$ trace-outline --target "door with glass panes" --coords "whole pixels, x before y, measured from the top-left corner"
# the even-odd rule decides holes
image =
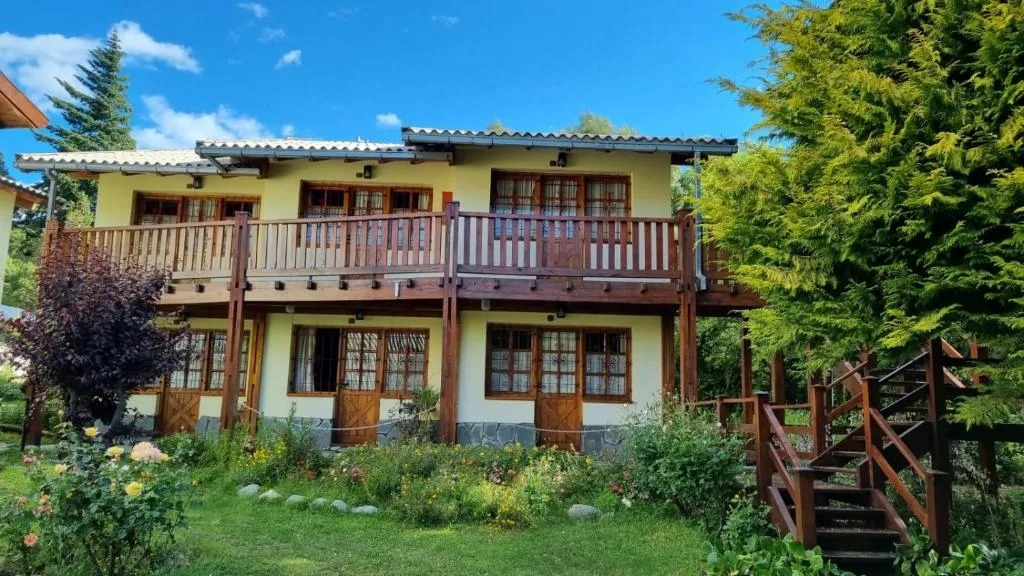
[[[538,370],[538,385],[535,414],[539,444],[567,450],[581,450],[582,406],[581,388],[578,383],[579,332],[567,330],[540,330],[539,337],[540,360]]]
[[[342,445],[375,444],[377,440],[377,425],[379,420],[380,392],[378,363],[379,333],[375,331],[345,331],[340,334],[341,370],[339,391],[337,401],[336,422],[339,429],[335,435],[335,442]]]

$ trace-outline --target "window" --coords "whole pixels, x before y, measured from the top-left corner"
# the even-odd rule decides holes
[[[630,336],[628,329],[550,329],[546,327],[511,326],[490,326],[488,327],[487,350],[486,395],[492,397],[534,398],[538,394],[574,394],[581,392],[585,401],[600,401],[629,402],[631,393],[629,379]]]
[[[365,216],[422,211],[429,211],[431,207],[432,191],[424,188],[354,186],[330,183],[304,183],[302,187],[300,213],[302,218],[326,218],[344,216]]]
[[[233,218],[236,212],[246,211],[252,218],[259,218],[259,200],[254,198],[243,198],[202,196],[140,195],[137,200],[135,221],[136,225],[210,222]]]
[[[340,384],[342,389],[352,391],[379,391],[388,396],[401,396],[422,388],[426,383],[427,353],[427,332],[418,330],[345,330],[334,328],[298,327],[293,336],[291,393],[305,394],[314,393],[332,394],[337,392]]]
[[[531,381],[533,349],[532,343],[533,337],[530,330],[494,327],[490,331],[488,339],[488,363],[489,392],[497,394],[527,394],[531,392]]]
[[[396,189],[392,191],[392,196],[391,213],[403,213],[429,211],[431,196],[430,192],[421,190],[406,190]]]
[[[583,333],[583,341],[585,358],[584,367],[585,395],[594,396],[620,397],[626,395],[628,338],[625,332],[617,331],[596,331]]]
[[[180,368],[166,376],[167,387],[174,389],[183,389],[199,391],[218,391],[223,389],[226,359],[227,335],[225,331],[193,331],[178,341],[177,350],[183,355],[183,363]],[[239,389],[244,390],[246,386],[249,354],[248,332],[244,332],[242,339],[242,347],[240,361]]]
[[[530,214],[565,217],[583,216],[590,217],[626,217],[630,214],[628,177],[624,176],[527,173],[523,174],[495,172],[492,178],[491,212],[497,214]],[[543,228],[545,236],[573,238],[576,232],[576,224],[544,221]],[[613,224],[614,231],[602,230],[602,226],[595,222],[591,226],[591,238],[599,238],[601,233],[621,239],[620,225]],[[502,221],[495,221],[495,234],[512,234],[512,222],[506,220],[502,231]],[[521,223],[519,233],[525,235],[525,223]],[[536,228],[531,228],[530,235],[536,235]]]

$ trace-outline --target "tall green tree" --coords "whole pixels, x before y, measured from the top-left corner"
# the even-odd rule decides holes
[[[990,394],[962,405],[959,415],[969,421],[992,421],[1019,407],[1024,387],[1024,165],[1024,4],[996,0],[861,0],[820,7],[806,2],[774,9],[762,5],[734,16],[752,26],[769,51],[760,83],[749,87],[723,79],[720,84],[764,117],[757,128],[786,146],[752,145],[731,159],[711,161],[704,168],[702,205],[710,235],[730,252],[730,268],[741,282],[757,290],[768,305],[747,315],[756,346],[799,354],[808,342],[815,347],[810,365],[820,367],[853,355],[863,342],[891,359],[906,358],[929,337],[972,338],[989,344],[1007,360],[995,372]]]
[[[2,152],[0,152],[0,176],[9,177],[10,174],[5,162],[5,158]]]
[[[491,132],[498,134],[506,134],[510,131],[502,124],[501,120],[496,118],[485,128],[486,131]]]
[[[117,34],[111,33],[105,44],[92,50],[86,64],[79,66],[75,79],[83,88],[78,88],[66,79],[58,79],[59,84],[68,95],[67,99],[53,95],[46,96],[63,121],[52,123],[45,132],[36,133],[38,140],[50,145],[58,151],[128,150],[135,149],[136,144],[131,135],[130,124],[132,109],[128,101],[128,78],[122,71],[123,54]],[[95,203],[97,189],[94,181],[72,179],[58,174],[58,193],[68,206],[81,205],[83,197],[91,204]]]
[[[598,115],[590,111],[585,111],[579,115],[578,122],[563,129],[563,132],[585,134],[604,134],[630,136],[638,134],[635,130],[626,125],[616,125],[607,117]]]

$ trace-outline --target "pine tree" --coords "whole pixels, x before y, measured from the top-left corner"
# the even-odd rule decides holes
[[[629,126],[623,125],[616,126],[609,118],[595,114],[589,111],[585,111],[579,115],[578,122],[565,128],[562,132],[584,134],[594,134],[613,135],[632,136],[638,133]]]
[[[921,1],[915,0],[861,0],[820,7],[807,2],[775,9],[763,5],[735,17],[751,25],[769,50],[761,83],[744,87],[724,79],[720,84],[762,115],[761,129],[787,146],[752,145],[733,158],[706,163],[701,208],[707,217],[707,232],[730,253],[729,266],[739,281],[756,290],[768,305],[747,315],[755,346],[800,355],[807,344],[814,346],[810,365],[824,368],[840,357],[852,357],[863,343],[893,361],[916,353],[926,338],[941,336],[954,341],[973,339],[990,345],[993,354],[1007,359],[993,374],[992,394],[960,404],[959,415],[969,421],[992,421],[1019,407],[1024,391],[1024,175],[1024,61],[1019,56],[1024,40],[1024,4],[997,0]]]
[[[84,89],[79,89],[65,79],[58,79],[59,84],[68,95],[67,99],[48,94],[49,101],[62,117],[63,123],[52,123],[45,133],[35,134],[39,140],[52,146],[58,151],[128,150],[135,149],[136,144],[131,135],[130,124],[132,111],[127,95],[129,85],[127,77],[122,73],[122,52],[117,34],[112,32],[105,45],[92,49],[88,63],[79,66],[79,73],[74,77]],[[93,181],[77,181],[58,174],[58,193],[69,206],[81,201],[82,196],[94,205],[97,187]]]

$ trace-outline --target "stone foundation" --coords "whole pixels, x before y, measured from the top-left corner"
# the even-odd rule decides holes
[[[583,453],[594,456],[605,455],[617,455],[621,454],[625,451],[624,442],[620,428],[610,428],[606,426],[583,426]]]
[[[457,443],[461,445],[476,445],[501,447],[513,445],[517,443],[524,446],[536,446],[537,438],[533,423],[522,423],[518,424],[489,422],[478,423],[468,422],[457,423]]]
[[[296,417],[293,420],[295,432],[299,432],[304,428],[308,428],[316,447],[320,450],[325,450],[331,447],[333,419]],[[196,435],[215,439],[219,436],[220,426],[220,418],[213,416],[199,416],[195,431]],[[260,430],[271,432],[277,432],[287,425],[287,417],[265,417],[260,420]]]

